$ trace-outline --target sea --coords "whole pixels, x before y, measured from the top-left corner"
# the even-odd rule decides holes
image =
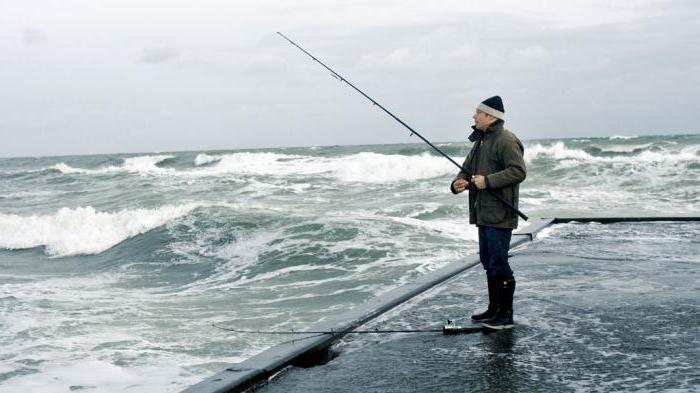
[[[42,391],[47,392],[176,392],[280,342],[285,337],[234,333],[215,328],[214,323],[240,329],[299,330],[340,313],[452,262],[472,258],[478,249],[476,228],[468,224],[467,194],[452,195],[448,187],[458,168],[423,143],[408,144],[332,146],[15,158],[0,158],[0,392]],[[524,140],[528,176],[520,188],[520,209],[531,217],[644,216],[700,216],[700,134]],[[620,246],[607,249],[620,259],[633,252],[636,258],[656,251],[635,246],[635,238],[661,239],[671,252],[677,243],[698,264],[698,225],[677,233],[660,226],[629,226]],[[582,257],[596,248],[596,226],[585,226],[586,236],[576,236],[582,227],[569,224],[542,233],[539,239],[564,238],[575,242]],[[435,144],[457,162],[461,162],[471,146],[463,141]]]

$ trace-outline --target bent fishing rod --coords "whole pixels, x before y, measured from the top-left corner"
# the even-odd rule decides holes
[[[304,331],[288,330],[284,331],[262,330],[245,330],[232,328],[213,323],[212,326],[218,329],[236,333],[274,335],[285,335],[308,334],[315,334],[322,335],[327,334],[331,335],[346,334],[375,334],[398,333],[426,333],[443,332],[444,329],[429,328],[415,329],[391,329],[385,330],[377,329],[355,330],[333,330],[311,331]]]
[[[302,338],[303,339],[312,338],[324,335],[338,335],[340,336],[348,334],[384,334],[407,333],[443,333],[443,335],[450,335],[483,332],[487,330],[482,326],[461,326],[457,325],[451,320],[447,320],[447,324],[441,329],[437,328],[398,329],[360,329],[338,330],[303,331],[287,330],[282,331],[268,330],[250,330],[238,329],[225,326],[212,322],[212,326],[221,330],[235,333],[250,334],[275,335],[307,335],[311,334],[313,336]]]
[[[276,33],[286,40],[292,45],[296,47],[330,72],[332,76],[342,82],[344,82],[371,102],[411,132],[411,135],[415,135],[417,136],[437,152],[447,159],[465,173],[467,172],[463,167],[438,148],[407,124],[372,98],[343,77],[293,41],[280,32]],[[501,202],[525,220],[528,220],[528,217],[513,205],[489,189],[484,189]]]

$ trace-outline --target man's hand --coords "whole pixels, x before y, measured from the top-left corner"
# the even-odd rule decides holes
[[[463,179],[457,179],[453,184],[454,189],[459,193],[464,191],[469,185],[469,183],[467,180]]]
[[[482,189],[486,188],[486,186],[485,177],[481,175],[475,175],[477,176],[472,176],[472,182],[475,184],[478,189]]]

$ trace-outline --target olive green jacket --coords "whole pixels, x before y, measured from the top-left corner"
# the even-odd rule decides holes
[[[526,168],[523,157],[524,148],[521,142],[515,135],[504,128],[502,122],[498,122],[484,131],[475,129],[470,138],[474,143],[462,166],[463,170],[458,173],[451,185],[451,191],[456,194],[454,187],[454,181],[461,179],[470,180],[473,175],[485,175],[487,190],[478,190],[475,185],[470,183],[469,192],[469,223],[481,226],[486,226],[517,229],[518,217],[516,213],[491,194],[497,194],[517,208],[518,207],[519,185],[526,177]]]

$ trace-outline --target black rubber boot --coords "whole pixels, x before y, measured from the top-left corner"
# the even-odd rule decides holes
[[[484,322],[482,324],[485,328],[497,330],[510,329],[514,327],[513,318],[513,309],[512,311],[513,298],[516,282],[514,279],[508,279],[504,280],[498,280],[497,284],[498,296],[498,309],[494,318]]]
[[[487,275],[487,284],[488,288],[489,302],[488,308],[484,313],[476,314],[471,316],[471,320],[475,322],[483,322],[491,319],[496,316],[497,306],[497,292],[498,280]]]

